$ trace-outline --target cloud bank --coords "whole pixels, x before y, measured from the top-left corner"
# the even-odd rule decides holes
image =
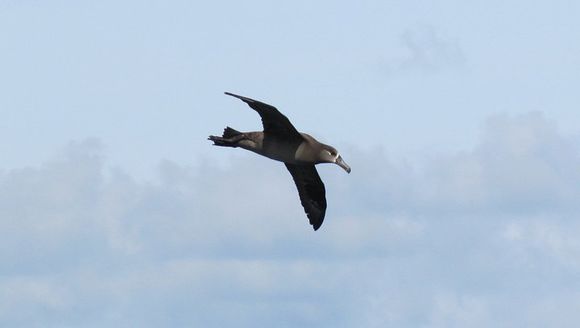
[[[284,167],[243,152],[234,154],[236,166],[216,167],[202,161],[194,167],[162,160],[155,181],[137,181],[123,170],[106,166],[104,147],[95,138],[69,144],[59,155],[37,167],[0,171],[0,261],[0,325],[15,327],[83,327],[162,326],[253,327],[257,325],[283,327],[307,326],[358,327],[479,327],[548,326],[571,327],[580,320],[579,243],[580,156],[578,145],[539,112],[513,117],[499,115],[486,121],[479,144],[471,150],[428,158],[421,163],[397,162],[382,150],[364,151],[353,149],[344,153],[354,170],[350,176],[331,166],[318,169],[327,185],[329,208],[326,221],[319,232],[311,232],[290,177]]]

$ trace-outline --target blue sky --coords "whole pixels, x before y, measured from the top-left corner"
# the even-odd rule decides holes
[[[0,1],[0,232],[0,325],[18,327],[191,327],[320,326],[337,327],[573,327],[580,319],[580,244],[577,240],[580,187],[580,118],[578,114],[580,75],[580,4],[572,1],[437,1],[290,2],[282,5],[264,1],[195,3],[188,1]],[[226,90],[269,102],[283,111],[299,129],[337,147],[354,170],[349,176],[335,166],[318,167],[326,186],[329,207],[325,224],[316,234],[308,226],[291,179],[283,165],[238,150],[211,148],[206,135],[219,133],[227,125],[242,130],[260,130],[259,117],[242,103],[222,94]]]

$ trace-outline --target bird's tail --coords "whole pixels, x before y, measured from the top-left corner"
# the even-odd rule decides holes
[[[237,142],[238,142],[240,138],[238,137],[244,134],[232,128],[228,127],[226,127],[223,132],[222,137],[216,136],[209,136],[208,139],[209,140],[213,141],[215,146],[232,147],[237,147]]]
[[[232,128],[228,127],[226,127],[223,132],[223,133],[222,137],[228,139],[242,134],[242,133]]]

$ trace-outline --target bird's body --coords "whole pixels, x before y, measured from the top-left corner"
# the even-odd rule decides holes
[[[300,133],[303,139],[300,143],[292,142],[266,134],[263,132],[253,131],[251,132],[243,132],[243,137],[237,143],[237,147],[242,148],[281,162],[300,165],[303,164],[311,164],[316,162],[317,158],[317,149],[316,145],[317,141],[312,137],[305,133]]]
[[[332,147],[319,142],[310,135],[298,132],[286,117],[273,106],[245,97],[225,92],[225,94],[241,99],[260,114],[265,131],[239,132],[229,127],[225,128],[222,136],[210,136],[208,139],[214,142],[214,146],[239,147],[278,161],[284,162],[293,177],[297,187],[302,204],[315,231],[319,228],[323,221],[326,209],[326,202],[324,185],[313,165],[321,163],[335,163],[350,173],[350,168],[342,159],[336,150]]]
[[[295,154],[298,147],[295,142],[289,142],[286,140],[272,136],[263,132],[247,132],[242,134],[246,137],[238,142],[239,147],[281,162],[295,162]]]

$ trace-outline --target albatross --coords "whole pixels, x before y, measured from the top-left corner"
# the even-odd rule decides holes
[[[349,174],[352,169],[347,165],[335,148],[320,142],[308,134],[299,132],[291,123],[288,118],[271,105],[246,97],[227,92],[225,94],[239,99],[246,103],[261,116],[263,131],[245,132],[240,132],[230,127],[225,128],[221,137],[212,135],[207,138],[216,146],[231,147],[239,147],[272,159],[283,162],[292,176],[298,190],[299,198],[311,225],[315,231],[319,229],[323,222],[327,206],[325,194],[325,187],[315,167],[316,164],[325,163],[333,163],[344,169]]]

